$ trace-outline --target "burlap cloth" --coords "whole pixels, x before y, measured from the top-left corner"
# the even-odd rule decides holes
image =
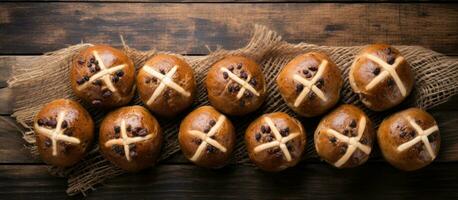
[[[221,49],[211,52],[208,56],[196,57],[184,57],[194,68],[198,85],[198,95],[192,108],[185,113],[171,120],[158,119],[164,129],[165,143],[159,160],[163,160],[179,151],[177,136],[178,127],[181,120],[188,112],[195,107],[208,104],[206,91],[203,83],[208,69],[212,64],[228,55],[242,55],[250,57],[261,64],[267,83],[268,95],[262,107],[254,113],[243,117],[231,118],[237,129],[238,139],[232,163],[249,163],[242,138],[246,126],[254,119],[262,114],[277,111],[282,111],[296,116],[283,102],[275,84],[275,78],[279,71],[284,65],[298,54],[311,51],[317,51],[327,53],[341,69],[345,80],[344,87],[341,94],[341,102],[357,104],[363,108],[356,95],[352,92],[347,77],[350,65],[362,46],[345,47],[327,46],[319,46],[305,43],[291,44],[283,41],[279,35],[265,27],[256,25],[248,45],[240,49],[230,51]],[[31,130],[33,117],[45,103],[58,98],[68,98],[78,100],[72,92],[69,82],[69,64],[74,56],[80,51],[90,46],[92,44],[79,44],[37,57],[31,60],[28,65],[14,66],[9,85],[14,91],[15,97],[14,111],[13,115],[19,123],[30,130],[24,133],[24,139],[29,143],[28,147],[34,155],[37,155],[33,130]],[[413,92],[401,106],[415,106],[426,109],[433,107],[448,100],[452,96],[458,92],[458,60],[418,46],[394,46],[399,49],[414,69],[416,82]],[[50,173],[68,178],[68,185],[67,194],[72,195],[85,192],[107,179],[123,173],[120,169],[114,166],[99,154],[97,144],[83,160],[73,167],[62,169],[50,167]],[[147,59],[159,53],[172,53],[153,50],[149,51],[140,51],[129,47],[123,42],[123,50],[133,60],[136,67],[140,68]],[[93,116],[98,125],[107,111],[98,110],[83,104]],[[307,151],[305,157],[316,157],[311,137],[308,137]],[[377,124],[387,113],[375,113],[364,109]],[[141,104],[137,96],[131,104]]]

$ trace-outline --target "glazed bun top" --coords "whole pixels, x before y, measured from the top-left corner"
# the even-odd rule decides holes
[[[117,49],[103,45],[94,45],[80,52],[80,53],[73,61],[71,71],[71,85],[74,92],[81,99],[97,107],[114,107],[123,105],[128,103],[133,96],[134,90],[133,91],[135,70],[133,63],[124,53]]]
[[[184,60],[172,55],[160,54],[149,59],[139,71],[137,78],[137,85],[140,96],[142,100],[145,104],[152,112],[162,116],[171,117],[176,115],[181,112],[192,104],[196,91],[196,83],[192,69]]]
[[[316,116],[322,114],[334,106],[338,102],[340,95],[340,91],[342,87],[343,83],[340,70],[332,60],[326,54],[315,52],[308,53],[299,55],[289,62],[280,72],[277,78],[277,85],[281,94],[287,105],[297,113],[303,116],[310,117]]]
[[[209,101],[215,108],[224,113],[231,115],[243,115],[252,112],[261,106],[266,95],[265,79],[260,67],[256,62],[248,58],[240,56],[229,56],[215,63],[208,72],[205,82],[207,89]]]
[[[102,154],[110,161],[121,168],[127,171],[138,171],[153,165],[159,154],[162,141],[162,133],[160,125],[154,117],[143,106],[126,106],[118,109],[109,113],[101,123],[99,137],[99,144]]]
[[[233,126],[229,119],[210,106],[202,106],[191,112],[182,122],[180,126],[179,137],[178,137],[182,151],[186,157],[197,165],[210,168],[219,168],[224,166],[228,161],[235,145],[235,131]]]
[[[267,171],[280,171],[297,164],[300,160],[304,151],[306,142],[306,133],[300,122],[296,119],[283,112],[276,112],[263,115],[251,123],[246,130],[245,137],[245,143],[247,147],[250,159],[261,169]]]
[[[367,161],[371,152],[373,143],[375,136],[375,132],[371,121],[363,111],[357,107],[349,104],[345,104],[340,106],[323,118],[320,122],[315,132],[314,137],[315,147],[319,156],[327,162],[338,168],[346,168],[359,166]]]
[[[93,139],[94,124],[92,119],[88,112],[77,102],[67,99],[57,99],[45,105],[36,116],[34,120],[34,128],[36,135],[38,149],[41,156],[44,161],[49,164],[62,167],[65,167],[73,165],[81,159],[91,144]]]
[[[436,157],[439,151],[441,139],[440,138],[439,129],[436,122],[432,116],[426,112],[418,108],[411,108],[397,113],[389,117],[382,122],[377,133],[379,145],[386,160],[396,167],[400,169],[409,171],[421,168],[432,162]]]
[[[386,110],[395,106],[402,102],[411,92],[414,84],[414,75],[410,65],[397,49],[385,44],[376,44],[374,45],[370,45],[363,49],[359,55],[356,58],[352,66],[349,74],[350,84],[355,93],[359,94],[362,102],[369,108],[375,111],[381,111]]]

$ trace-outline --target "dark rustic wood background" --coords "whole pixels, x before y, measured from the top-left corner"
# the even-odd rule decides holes
[[[207,47],[214,50],[219,45],[228,49],[239,48],[248,41],[253,23],[263,24],[277,31],[289,42],[306,42],[324,45],[360,45],[377,42],[401,45],[421,45],[450,56],[458,57],[458,1],[407,0],[362,0],[355,2],[344,0],[306,0],[302,1],[272,0],[201,0],[197,1],[177,0],[162,1],[158,0],[97,0],[86,2],[37,0],[28,2],[22,1],[0,2],[0,199],[65,199],[66,180],[49,175],[46,167],[40,160],[32,158],[24,147],[25,143],[11,114],[11,106],[14,101],[14,94],[7,86],[6,81],[10,75],[12,65],[19,62],[25,63],[31,57],[81,42],[104,43],[120,47],[119,34],[123,35],[130,46],[144,50],[153,48],[181,53],[190,56],[204,55],[208,53]],[[421,199],[425,198],[458,199],[458,96],[449,102],[429,111],[438,121],[444,145],[438,158],[432,165],[415,172],[402,172],[395,169],[378,157],[373,158],[363,166],[354,169],[338,170],[316,159],[309,159],[302,162],[298,166],[280,173],[265,173],[248,166],[229,166],[219,170],[208,170],[196,167],[188,162],[180,153],[161,163],[156,167],[137,174],[124,175],[110,180],[89,194],[89,199],[182,198],[301,199],[307,198],[320,199]],[[312,133],[317,120],[306,127]]]

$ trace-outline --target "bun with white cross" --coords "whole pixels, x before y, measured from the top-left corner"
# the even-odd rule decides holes
[[[417,170],[430,164],[437,156],[439,151],[441,140],[438,125],[432,116],[426,112],[418,108],[410,108],[408,109],[394,114],[383,121],[378,129],[377,136],[378,143],[384,158],[391,164],[397,168],[407,171]]]
[[[127,171],[134,172],[153,166],[159,155],[162,142],[162,130],[157,120],[150,114],[148,110],[141,106],[126,106],[118,109],[109,113],[101,123],[99,134],[99,144],[101,153],[108,160],[117,166]]]
[[[363,111],[355,106],[346,104],[340,106],[323,118],[320,122],[315,132],[314,137],[315,148],[319,156],[328,163],[338,168],[349,168],[361,165],[367,161],[371,152],[375,136],[375,131],[372,122]]]
[[[261,169],[267,171],[280,171],[296,165],[301,160],[306,144],[306,133],[300,122],[296,119],[283,112],[276,112],[263,115],[251,123],[247,129],[245,135],[245,142],[251,161],[257,165]]]
[[[207,75],[205,82],[209,100],[212,105],[218,110],[226,114],[233,115],[244,115],[253,112],[261,106],[266,96],[266,86],[264,76],[260,67],[256,62],[246,57],[240,56],[228,56],[212,65]]]
[[[202,106],[191,112],[182,122],[180,126],[179,136],[178,137],[181,149],[184,154],[188,159],[196,164],[196,165],[209,168],[220,168],[227,164],[234,149],[236,137],[233,125],[228,118],[210,106]]]
[[[410,65],[397,49],[388,45],[382,44],[376,44],[365,47],[356,58],[350,69],[349,76],[349,82],[354,92],[358,94],[362,102],[370,109],[376,111],[382,111],[393,107],[401,103],[411,92],[414,84],[414,75]]]
[[[299,55],[289,62],[280,72],[276,80],[280,92],[283,98],[289,107],[297,113],[303,116],[308,117],[319,116],[334,106],[338,102],[343,82],[340,69],[336,65],[328,56],[322,53],[314,52],[307,53]]]
[[[171,55],[160,54],[149,59],[139,71],[136,80],[137,88],[141,99],[147,108],[151,110],[152,112],[161,116],[172,117],[178,114],[190,106],[193,102],[196,91],[196,82],[192,68],[183,60],[175,56]]]
[[[71,83],[72,89],[76,96],[77,96],[86,102],[96,107],[118,107],[126,104],[132,99],[134,92],[134,81],[135,69],[132,61],[121,51],[112,47],[103,45],[94,45],[80,52],[72,61],[71,76]]]
[[[48,164],[60,167],[68,167],[73,165],[82,159],[92,143],[94,135],[94,123],[89,113],[77,102],[67,99],[57,99],[45,105],[39,112],[34,119],[34,128],[37,146],[42,160]]]

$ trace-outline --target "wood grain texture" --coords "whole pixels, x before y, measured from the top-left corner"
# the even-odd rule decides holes
[[[249,166],[231,166],[218,170],[209,170],[190,165],[161,165],[136,174],[127,174],[110,180],[89,195],[88,199],[143,199],[147,197],[158,199],[200,199],[207,198],[228,199],[232,198],[243,199],[338,199],[342,198],[363,199],[423,199],[455,199],[458,195],[458,182],[456,174],[458,163],[437,164],[415,172],[402,172],[384,163],[371,163],[358,168],[346,170],[338,170],[328,165],[305,163],[281,173],[266,173]],[[5,199],[37,199],[46,197],[46,199],[65,199],[65,180],[49,176],[45,166],[39,165],[0,165],[0,179],[5,181],[0,181],[0,195]]]
[[[248,3],[232,4],[214,4],[198,3],[184,4],[162,3],[136,3],[132,4],[120,3],[56,3],[0,3],[0,54],[37,54],[65,47],[82,41],[96,43],[120,44],[119,35],[123,35],[131,46],[140,49],[154,48],[188,54],[208,54],[207,45],[213,50],[219,45],[229,49],[241,47],[249,38],[253,23],[263,24],[279,32],[288,42],[298,42],[303,41],[323,45],[360,45],[377,42],[384,42],[392,44],[421,45],[443,53],[454,55],[458,54],[458,4],[400,4],[332,3],[326,4],[268,3],[252,4]]]
[[[10,115],[13,113],[13,109],[14,97],[13,90],[9,88],[0,88],[0,115]]]
[[[22,132],[21,134],[22,127],[18,124],[16,122],[13,118],[4,116],[0,116],[0,160],[0,164],[5,164],[20,163],[24,164],[39,163],[44,163],[37,158],[34,158],[26,147],[27,143],[25,141],[22,137]]]
[[[438,2],[458,2],[457,0],[358,0],[354,1],[348,0],[85,0],[85,2],[111,2],[134,3],[138,2],[153,3],[342,3],[342,2],[346,3],[351,2],[356,3],[354,2],[363,3],[379,3],[383,2],[396,3],[404,3],[408,2],[411,3],[422,2],[420,3],[429,2],[435,3]],[[32,0],[38,2],[75,2],[75,0]],[[5,2],[22,2],[25,0],[2,0]]]

